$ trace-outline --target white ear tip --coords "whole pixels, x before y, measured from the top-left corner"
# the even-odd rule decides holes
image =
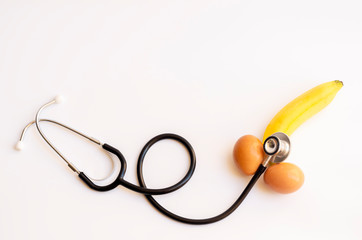
[[[59,96],[56,96],[54,100],[55,100],[56,103],[61,103],[65,101],[65,98],[61,95],[57,95]]]
[[[19,151],[21,151],[24,147],[24,143],[22,141],[18,141],[16,145],[15,144],[15,149]]]

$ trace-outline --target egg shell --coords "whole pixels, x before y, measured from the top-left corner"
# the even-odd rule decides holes
[[[264,174],[264,179],[265,183],[275,191],[279,193],[288,194],[297,191],[303,185],[304,181],[304,175],[301,169],[296,165],[291,163],[283,162],[284,163],[274,164],[268,168]]]
[[[256,137],[252,135],[245,135],[238,139],[234,147],[233,154],[235,163],[242,172],[247,175],[253,175],[263,160],[263,154],[264,156],[263,147],[261,141]]]

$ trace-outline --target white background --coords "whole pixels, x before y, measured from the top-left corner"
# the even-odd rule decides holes
[[[318,0],[296,1],[215,1],[35,1],[1,0],[0,5],[0,100],[1,104],[0,201],[0,239],[234,239],[362,239],[362,165],[360,141],[361,134],[362,48],[362,6],[360,1],[328,1]],[[291,136],[292,150],[289,161],[298,165],[305,173],[305,183],[298,192],[288,195],[277,194],[268,189],[261,179],[241,206],[229,217],[218,223],[202,226],[185,225],[166,218],[153,209],[144,197],[121,187],[105,193],[96,192],[86,187],[80,180],[44,142],[34,128],[30,129],[26,138],[26,148],[20,153],[13,149],[23,127],[34,118],[36,109],[59,93],[67,98],[65,104],[49,107],[42,116],[63,122],[119,148],[128,160],[127,180],[136,183],[136,162],[139,151],[148,140],[159,133],[172,132],[182,135],[192,143],[197,155],[197,167],[193,177],[185,187],[169,195],[156,197],[167,208],[183,216],[199,218],[212,216],[225,210],[237,197],[250,179],[237,171],[231,155],[234,142],[243,134],[252,134],[261,138],[265,127],[277,111],[296,96],[321,83],[337,79],[344,81],[345,85],[329,106],[302,126]],[[178,181],[187,169],[187,155],[182,147],[171,141],[163,141],[151,149],[145,163],[145,178],[149,187],[165,187]],[[110,161],[97,147],[67,132],[44,123],[42,128],[72,162],[91,176],[105,177],[111,168]]]

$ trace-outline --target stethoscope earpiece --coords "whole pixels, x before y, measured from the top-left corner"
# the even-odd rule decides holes
[[[56,103],[58,104],[62,103],[66,100],[64,96],[60,95],[58,95],[54,98],[55,102]]]

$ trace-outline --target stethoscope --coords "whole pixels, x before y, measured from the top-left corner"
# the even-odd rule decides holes
[[[143,194],[150,203],[161,213],[177,221],[189,224],[207,224],[216,222],[230,215],[242,202],[246,197],[259,178],[264,172],[270,164],[282,162],[288,157],[290,150],[290,140],[286,134],[279,132],[273,134],[264,141],[263,147],[265,154],[264,160],[259,166],[257,170],[241,194],[233,204],[226,210],[220,214],[213,217],[202,219],[192,219],[183,217],[175,214],[169,211],[156,201],[153,195],[160,195],[173,192],[185,185],[190,179],[194,172],[196,165],[196,157],[192,145],[185,139],[177,134],[167,133],[158,135],[148,141],[141,151],[137,163],[137,175],[139,186],[126,181],[124,178],[127,166],[126,160],[119,150],[106,143],[102,143],[98,140],[82,133],[66,125],[53,120],[40,118],[40,113],[49,106],[63,101],[62,96],[57,96],[56,98],[40,107],[35,116],[35,120],[26,125],[21,134],[20,140],[16,145],[17,150],[23,149],[23,140],[28,128],[34,124],[41,136],[45,141],[66,163],[72,171],[78,174],[81,180],[92,189],[98,191],[108,191],[113,189],[120,185],[139,193]],[[98,145],[106,151],[115,155],[119,160],[119,172],[115,174],[117,168],[117,164],[113,164],[113,170],[110,175],[103,179],[93,179],[81,171],[64,156],[49,140],[41,129],[40,123],[44,121],[54,124],[69,130],[85,138],[93,143]],[[150,148],[156,143],[164,139],[169,139],[177,141],[186,148],[190,158],[189,169],[183,178],[175,184],[169,187],[158,189],[147,188],[143,175],[143,163],[146,155]],[[111,183],[103,184],[108,179],[117,175]]]

